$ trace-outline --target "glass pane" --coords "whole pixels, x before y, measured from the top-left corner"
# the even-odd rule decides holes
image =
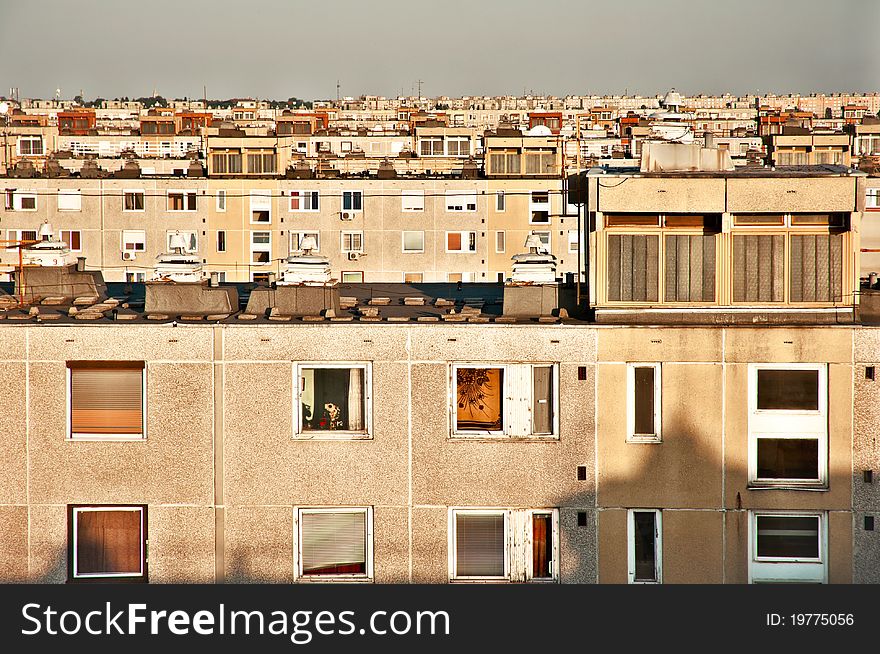
[[[552,578],[552,558],[553,554],[552,539],[552,516],[548,514],[534,514],[532,528],[533,555],[532,578]]]
[[[140,574],[142,568],[141,545],[141,512],[137,510],[109,510],[105,511],[81,511],[77,513],[76,574]]]
[[[644,435],[655,435],[654,412],[654,367],[636,367],[634,371],[634,390],[635,394],[634,401],[634,433]]]
[[[500,577],[504,575],[504,552],[505,540],[503,515],[478,515],[456,514],[456,576]]]
[[[656,563],[655,512],[633,512],[634,528],[635,581],[656,581]]]
[[[403,232],[403,247],[405,251],[421,251],[424,247],[424,232]]]
[[[461,233],[454,232],[447,234],[447,250],[452,251],[462,251],[462,240]]]
[[[366,512],[339,513],[322,512],[301,514],[302,553],[302,570],[304,575],[366,574]]]
[[[321,431],[325,430],[360,431],[365,429],[365,401],[364,372],[363,368],[340,369],[330,368],[326,369],[310,368],[302,371],[301,382],[301,395],[302,427],[303,431]]]
[[[815,516],[757,516],[757,556],[762,557],[807,558],[819,559],[819,518]]]
[[[819,406],[818,388],[819,384],[819,370],[786,370],[762,369],[757,372],[758,397],[757,402],[758,409],[765,410],[818,410]]]
[[[552,366],[534,366],[533,371],[533,433],[540,434],[549,434],[553,432],[553,401]]]
[[[457,428],[460,431],[474,430],[479,431],[500,431],[502,427],[503,368],[458,368],[456,372]]]
[[[819,444],[817,439],[793,439],[759,438],[757,442],[757,477],[763,479],[819,479]]]

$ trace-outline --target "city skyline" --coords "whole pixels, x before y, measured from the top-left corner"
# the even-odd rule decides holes
[[[327,99],[342,95],[419,95],[428,97],[539,94],[560,96],[625,93],[652,96],[674,87],[685,94],[816,93],[880,89],[880,56],[871,45],[870,30],[880,17],[880,5],[870,0],[841,0],[831,10],[814,0],[800,1],[796,15],[788,2],[738,2],[736,17],[729,16],[729,7],[686,0],[670,0],[662,4],[631,0],[626,17],[613,8],[589,3],[572,7],[559,0],[541,4],[546,27],[528,18],[530,6],[518,0],[470,5],[454,0],[440,10],[389,0],[359,6],[345,2],[309,8],[306,22],[294,4],[269,0],[251,3],[247,17],[233,12],[231,2],[192,3],[181,6],[162,0],[150,4],[151,16],[172,15],[183,36],[178,44],[157,37],[155,28],[132,30],[132,12],[109,10],[115,5],[101,0],[70,6],[49,0],[41,0],[0,9],[0,89],[19,88],[21,97],[53,97],[57,88],[67,100],[82,92],[85,98],[144,97],[155,91],[166,97],[201,98],[206,86],[208,98],[233,97]],[[76,56],[70,56],[70,34],[100,33],[100,38],[75,38]],[[35,48],[33,32],[19,27],[39,24],[40,44]],[[837,42],[847,47],[826,47]]]

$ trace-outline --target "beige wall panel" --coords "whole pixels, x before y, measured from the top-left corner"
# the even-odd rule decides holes
[[[28,565],[29,561],[28,542],[28,510],[26,506],[0,506],[0,583],[10,583],[25,582],[29,580]]]
[[[610,327],[596,330],[598,357],[598,361],[622,362],[639,361],[643,362],[696,361],[720,361],[723,347],[723,330],[716,328],[678,328],[662,327],[648,328],[626,327]]]
[[[27,424],[26,381],[26,364],[0,362],[0,437],[0,461],[2,461],[2,474],[0,474],[0,504],[23,504],[27,502]]]
[[[627,548],[627,511],[622,509],[598,511],[598,539],[599,583],[626,584],[627,580],[628,553]]]
[[[851,361],[852,353],[852,329],[845,327],[804,328],[800,327],[744,327],[724,329],[725,345],[725,361],[740,363],[790,363],[794,362],[817,363],[847,363]]]
[[[214,509],[210,507],[152,506],[148,509],[149,524],[148,529],[150,543],[149,552],[149,579],[151,583],[213,583],[215,574],[215,548]]]
[[[722,513],[718,511],[671,511],[662,511],[662,565],[663,583],[717,584],[722,583],[723,555]]]
[[[608,175],[600,180],[602,184],[598,191],[598,210],[605,213],[627,212],[682,213],[723,213],[725,209],[725,180],[721,178],[711,178],[701,179],[696,184],[694,179],[662,177],[630,177],[625,180]]]
[[[829,512],[828,538],[829,560],[828,583],[839,584],[853,584],[853,515],[848,512]],[[857,523],[856,528],[862,528]]]
[[[225,574],[227,583],[292,583],[294,579],[293,536],[293,508],[288,506],[259,507],[255,506],[226,507],[225,514]]]
[[[730,178],[727,182],[727,210],[732,213],[743,212],[823,212],[840,211],[849,212],[855,210],[855,179],[847,177],[829,177],[816,179],[790,178]]]

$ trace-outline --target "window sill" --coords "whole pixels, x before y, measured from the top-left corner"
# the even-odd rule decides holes
[[[333,432],[327,431],[310,431],[308,432],[301,432],[293,435],[293,440],[302,440],[307,441],[311,440],[334,441],[367,440],[373,440],[372,434],[365,432],[360,432],[338,431]]]
[[[771,482],[750,482],[746,489],[752,491],[775,490],[825,492],[830,490],[829,486],[824,483],[805,483],[801,484],[793,483]]]
[[[558,435],[542,435],[520,436],[481,434],[470,435],[464,434],[452,434],[447,439],[448,441],[469,442],[513,442],[530,443],[559,442],[560,439]]]
[[[113,434],[103,435],[87,434],[89,435],[82,435],[68,436],[65,441],[72,442],[145,442],[146,438],[143,434],[137,435],[117,435]]]
[[[661,437],[655,436],[631,436],[626,439],[626,443],[639,444],[659,444],[663,442]]]
[[[310,584],[331,583],[339,584],[340,583],[357,583],[359,584],[374,583],[373,577],[355,576],[329,576],[300,576],[295,579],[296,583]]]

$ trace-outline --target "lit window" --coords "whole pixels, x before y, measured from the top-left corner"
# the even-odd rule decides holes
[[[297,366],[297,379],[295,404],[297,408],[296,438],[326,438],[330,439],[369,438],[371,433],[370,365],[366,364],[316,364]]]
[[[118,580],[147,582],[147,506],[118,506],[114,505],[88,506],[68,505],[68,581],[73,582]]]

